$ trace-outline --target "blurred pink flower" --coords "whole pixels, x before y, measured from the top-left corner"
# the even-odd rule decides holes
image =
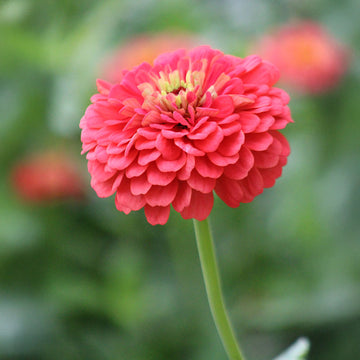
[[[189,49],[196,45],[196,39],[189,34],[182,34],[160,33],[158,34],[150,35],[148,34],[140,35],[129,40],[109,56],[102,65],[100,71],[102,79],[112,82],[119,82],[122,77],[122,71],[125,69],[131,69],[135,66],[139,65],[143,62],[149,62],[151,65],[157,56],[165,52],[173,51],[179,48]]]
[[[284,91],[273,86],[280,76],[276,67],[254,55],[243,59],[224,54],[207,46],[200,46],[188,53],[183,49],[161,55],[154,61],[154,66],[144,63],[125,73],[120,83],[113,85],[101,80],[97,82],[99,93],[91,98],[92,103],[86,111],[80,123],[83,153],[87,152],[88,168],[92,177],[91,185],[100,197],[107,197],[116,192],[115,203],[118,210],[127,213],[144,208],[147,219],[153,225],[167,223],[170,211],[170,205],[186,219],[193,218],[203,221],[210,213],[214,202],[213,190],[229,207],[237,207],[243,202],[250,202],[266,188],[274,185],[275,181],[281,174],[290,151],[288,143],[284,136],[277,131],[292,121],[288,105],[289,97]]]
[[[320,24],[308,21],[304,21],[286,25],[277,29],[270,35],[264,38],[255,50],[265,59],[270,61],[278,67],[281,73],[281,80],[299,92],[308,93],[318,93],[326,91],[337,84],[347,67],[347,52],[344,47],[337,43],[335,39],[322,28]]]
[[[14,166],[11,177],[14,189],[23,200],[31,202],[43,202],[68,198],[78,198],[83,196],[85,186],[83,177],[76,165],[73,159],[63,153],[52,151],[37,154],[33,154],[23,159]]]

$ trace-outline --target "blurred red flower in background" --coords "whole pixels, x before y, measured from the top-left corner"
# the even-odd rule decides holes
[[[11,177],[13,186],[16,192],[23,200],[31,202],[44,202],[61,199],[72,198],[79,198],[83,196],[85,187],[84,178],[74,160],[68,155],[61,152],[50,151],[46,152],[33,154],[17,162],[12,170]]]
[[[87,152],[88,168],[92,177],[91,185],[100,197],[108,197],[114,193],[117,209],[126,213],[144,208],[146,217],[151,224],[164,224],[169,219],[170,205],[186,219],[193,218],[203,221],[210,213],[214,202],[213,191],[230,207],[237,207],[243,202],[250,202],[266,188],[273,186],[287,160],[290,150],[285,137],[277,131],[292,121],[288,107],[289,97],[284,91],[273,86],[279,78],[279,72],[276,67],[254,55],[243,59],[224,54],[207,46],[200,46],[187,53],[182,49],[159,56],[152,66],[146,62],[125,73],[121,82],[113,85],[102,80],[98,81],[99,94],[94,95],[80,123],[82,130],[83,154]]]
[[[275,29],[273,33],[263,38],[255,49],[263,58],[272,62],[278,67],[281,73],[281,80],[290,86],[295,90],[304,93],[320,93],[328,90],[337,84],[347,67],[348,58],[346,49],[336,41],[320,24],[308,21],[293,23]]]
[[[100,77],[105,80],[112,82],[119,82],[122,77],[122,71],[125,69],[130,69],[144,62],[152,64],[157,56],[165,52],[173,51],[179,48],[189,49],[195,46],[197,42],[195,38],[188,34],[182,34],[160,33],[158,34],[150,35],[148,34],[140,35],[129,40],[113,52],[104,62],[101,66],[100,73]]]

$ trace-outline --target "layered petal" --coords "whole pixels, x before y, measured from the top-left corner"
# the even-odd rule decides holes
[[[224,54],[207,46],[201,46],[188,53],[184,50],[163,54],[156,59],[153,66],[145,63],[123,73],[120,82],[113,84],[98,80],[99,93],[91,98],[93,103],[89,106],[80,122],[83,153],[87,153],[92,186],[99,196],[106,197],[115,193],[115,203],[118,210],[127,213],[144,208],[146,217],[151,224],[164,224],[168,219],[171,205],[185,219],[194,218],[202,221],[210,214],[214,200],[214,191],[229,207],[237,207],[243,202],[249,202],[266,188],[272,186],[280,175],[290,152],[289,144],[284,136],[277,131],[292,121],[288,105],[289,97],[283,90],[273,87],[279,76],[278,70],[271,64],[256,56],[250,56],[244,59]]]
[[[191,199],[189,205],[180,212],[182,217],[185,219],[189,219],[193,218],[200,221],[204,220],[209,216],[213,206],[214,200],[213,193],[211,192],[206,194],[193,190],[191,195]]]

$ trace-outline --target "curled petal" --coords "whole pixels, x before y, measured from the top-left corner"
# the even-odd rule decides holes
[[[159,132],[158,131],[158,130],[150,128],[151,127],[144,127],[146,128],[140,127],[141,128],[137,129],[137,133],[143,137],[149,140],[155,140],[157,137]]]
[[[214,188],[216,183],[216,179],[201,176],[196,170],[193,170],[187,182],[193,189],[198,191],[202,193],[207,193],[211,192]]]
[[[147,150],[143,150],[143,151],[139,153],[138,160],[139,165],[144,166],[155,160],[160,157],[161,153],[158,150],[154,149],[151,149]]]
[[[219,153],[225,156],[230,156],[234,155],[239,152],[240,149],[245,139],[244,133],[241,130],[240,132],[231,134],[231,135],[226,137],[221,143],[217,150]]]
[[[263,179],[259,170],[254,167],[249,171],[248,175],[245,179],[241,180],[241,184],[245,193],[245,195],[249,195],[253,198],[263,192],[264,184]]]
[[[240,114],[240,118],[239,119],[241,126],[241,128],[244,133],[248,133],[252,132],[256,129],[260,122],[260,118],[255,114],[248,112],[244,112]]]
[[[130,184],[128,180],[124,178],[117,190],[115,198],[115,204],[118,210],[123,212],[127,214],[131,211],[136,211],[142,208],[146,203],[145,199],[143,195],[133,195],[130,189]]]
[[[239,154],[237,154],[230,156],[224,156],[217,152],[213,152],[207,154],[208,157],[212,163],[218,166],[227,166],[227,165],[236,163],[239,158]]]
[[[267,188],[274,186],[275,183],[277,178],[281,176],[282,172],[282,167],[280,166],[278,166],[273,168],[267,169],[259,169],[260,172],[263,178],[264,183],[264,187]]]
[[[194,140],[200,140],[205,139],[213,132],[217,129],[217,125],[215,122],[209,121],[211,122],[205,122],[202,126],[191,132],[188,136],[189,139]]]
[[[185,165],[187,158],[186,154],[185,153],[181,153],[180,157],[176,159],[172,160],[167,160],[165,159],[161,156],[156,160],[156,164],[159,170],[163,172],[175,172],[179,170]]]
[[[126,169],[126,177],[128,178],[137,177],[141,175],[146,171],[147,167],[148,166],[144,166],[140,165],[135,161]]]
[[[165,186],[169,184],[173,181],[176,176],[176,172],[163,172],[160,170],[158,168],[155,164],[152,164],[147,170],[146,175],[147,173],[147,179],[150,184],[154,185],[158,185]]]
[[[239,132],[241,129],[241,125],[239,121],[232,121],[234,122],[222,124],[221,126],[222,132],[224,136],[228,136],[236,132]]]
[[[105,164],[95,160],[96,161],[89,160],[88,163],[88,170],[92,177],[97,179],[101,179],[101,181],[105,181],[113,177],[117,172],[116,170],[106,171],[105,168]]]
[[[259,132],[259,133],[263,132],[268,131],[275,121],[275,119],[272,115],[268,114],[259,114],[260,122],[258,126],[254,129],[254,132]]]
[[[273,141],[273,137],[267,132],[263,132],[265,133],[255,133],[247,134],[245,138],[245,146],[251,150],[259,151],[263,151],[267,149],[272,143]]]
[[[223,133],[219,127],[216,127],[215,131],[210,134],[206,139],[202,140],[194,140],[194,146],[198,149],[202,150],[204,153],[216,151],[222,141],[224,137]]]
[[[254,151],[253,153],[255,161],[255,167],[260,168],[271,168],[277,165],[280,156],[267,151],[258,152]]]
[[[147,204],[146,204],[144,208],[145,215],[148,221],[151,225],[164,225],[168,220],[170,213],[170,206],[164,206],[166,207],[159,206],[155,206],[153,207]]]
[[[240,180],[246,177],[248,174],[250,170],[254,165],[254,157],[251,151],[244,146],[243,146],[240,151],[238,160],[235,164],[231,164],[226,167],[225,166],[224,173],[228,178],[236,180]]]
[[[266,84],[271,86],[275,84],[279,80],[280,74],[279,70],[272,64],[266,61],[262,61],[250,71],[241,78],[245,83]]]
[[[228,95],[221,95],[217,97],[216,97],[211,106],[219,111],[216,116],[220,118],[224,118],[234,113],[234,103],[232,97]]]
[[[195,166],[195,157],[191,155],[188,155],[186,160],[185,164],[177,174],[178,179],[181,180],[187,180],[190,176],[192,171]]]
[[[235,208],[239,206],[243,198],[244,193],[240,184],[238,181],[223,176],[219,180],[216,185],[215,190],[216,194],[230,207]]]
[[[151,189],[147,192],[145,196],[146,202],[148,204],[151,206],[168,206],[174,199],[175,198],[178,187],[178,181],[173,181],[173,182],[166,186],[159,186],[155,185],[151,187]]]
[[[177,129],[172,126],[172,128],[168,130],[169,129],[162,129],[161,132],[162,136],[168,139],[173,139],[175,140],[183,138],[184,136],[188,134],[188,130],[184,129],[180,130]]]
[[[287,157],[280,157],[278,164],[274,167],[273,168],[261,169],[260,167],[259,171],[263,179],[265,189],[266,188],[272,187],[275,183],[276,179],[280,177],[282,173],[282,169],[284,165],[286,165],[287,161]]]
[[[291,150],[288,142],[284,135],[277,131],[271,131],[270,134],[281,143],[282,147],[282,151],[281,151],[280,155],[285,156],[285,157],[289,155]]]
[[[209,216],[213,206],[214,200],[213,193],[204,194],[195,190],[193,190],[191,195],[191,199],[190,204],[181,211],[181,216],[185,219],[189,219],[194,218],[200,221],[204,220]]]
[[[176,138],[174,141],[176,145],[186,153],[192,155],[197,156],[201,156],[205,155],[205,152],[200,150],[193,145],[189,140],[182,138]]]
[[[242,80],[239,78],[233,78],[227,82],[226,86],[223,91],[223,94],[242,94],[244,90],[244,88]]]
[[[117,190],[113,188],[114,180],[113,178],[108,179],[104,181],[99,181],[93,180],[97,178],[92,178],[91,181],[91,186],[99,197],[103,198],[111,196],[111,195]]]
[[[134,177],[130,179],[130,190],[133,195],[135,195],[146,194],[149,190],[151,188],[151,184],[148,180],[146,174],[142,174],[142,175],[138,177]]]
[[[223,167],[218,166],[213,164],[207,157],[196,157],[195,162],[195,167],[197,171],[201,176],[206,177],[213,178],[215,179],[221,176],[223,172]]]
[[[141,136],[139,136],[136,140],[135,144],[135,148],[138,150],[151,149],[153,149],[155,145],[155,140],[152,139],[150,140]]]
[[[159,134],[157,138],[155,143],[156,147],[161,153],[163,158],[167,160],[173,160],[177,159],[181,156],[182,152],[180,148],[175,145],[173,139],[168,139]]]
[[[184,211],[182,210],[189,205],[191,199],[192,189],[187,183],[188,182],[184,182],[180,181],[179,184],[177,193],[172,203],[173,208],[178,212]]]
[[[133,162],[137,155],[137,151],[131,151],[127,156],[123,155],[110,155],[108,161],[108,167],[112,169],[121,170],[125,169],[126,168]]]

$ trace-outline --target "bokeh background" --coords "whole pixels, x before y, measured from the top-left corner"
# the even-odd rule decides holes
[[[239,338],[248,358],[252,360],[270,360],[301,335],[307,336],[312,344],[310,360],[360,360],[360,179],[359,144],[360,119],[359,0],[305,0],[238,0],[183,0],[179,1],[131,0],[1,0],[0,8],[0,358],[5,360],[180,359],[192,360],[227,359],[210,316],[201,276],[191,221],[185,221],[173,211],[166,226],[149,226],[141,210],[127,216],[115,210],[113,199],[98,199],[90,186],[85,157],[81,155],[79,121],[95,90],[95,80],[111,68],[108,61],[116,54],[122,58],[127,45],[136,43],[139,36],[165,36],[170,47],[176,45],[176,36],[184,36],[190,44],[207,44],[237,56],[246,56],[265,35],[295,19],[319,23],[346,51],[346,60],[342,64],[342,75],[332,87],[315,94],[298,91],[287,83],[283,85],[291,94],[291,108],[295,122],[284,131],[292,147],[292,154],[280,180],[251,203],[232,210],[217,200],[211,216],[226,300]],[[140,57],[152,56],[149,48],[144,50]]]

